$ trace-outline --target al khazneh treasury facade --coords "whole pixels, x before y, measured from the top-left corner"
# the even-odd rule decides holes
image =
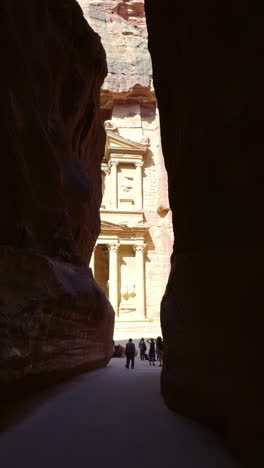
[[[105,153],[102,165],[102,180],[101,231],[92,256],[90,264],[97,282],[108,296],[116,313],[114,339],[118,340],[131,338],[157,336],[160,332],[160,304],[168,279],[173,241],[172,219],[168,201],[167,176],[161,151],[159,118],[152,80],[152,70],[150,57],[147,47],[147,37],[143,1],[118,2],[120,1],[80,1],[86,17],[93,29],[100,35],[107,54],[108,74],[101,93],[101,111],[107,135]]]

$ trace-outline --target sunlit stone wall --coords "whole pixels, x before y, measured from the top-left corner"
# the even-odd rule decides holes
[[[167,177],[161,148],[159,115],[152,80],[152,68],[147,41],[147,32],[144,11],[144,2],[131,2],[105,1],[82,1],[80,3],[89,22],[95,31],[100,35],[107,54],[108,75],[102,88],[101,97],[102,119],[110,122],[115,132],[122,138],[146,145],[147,150],[143,158],[142,178],[143,190],[143,212],[137,217],[124,208],[106,212],[101,209],[101,220],[118,224],[124,224],[137,229],[140,225],[145,227],[144,234],[144,300],[145,310],[125,316],[120,309],[116,311],[115,339],[127,338],[128,334],[133,337],[144,335],[155,336],[160,333],[160,304],[168,279],[173,239],[172,222],[168,199]],[[111,197],[111,167],[105,179],[104,209],[106,199]],[[118,274],[118,290],[122,289],[122,279]],[[123,177],[120,163],[117,171],[118,177]],[[118,249],[118,262],[122,256],[122,249]],[[94,272],[100,275],[97,264]],[[119,297],[117,307],[122,307]]]

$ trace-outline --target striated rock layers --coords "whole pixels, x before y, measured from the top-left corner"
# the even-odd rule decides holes
[[[106,52],[108,68],[108,74],[102,87],[101,98],[101,107],[106,108],[110,108],[112,104],[112,100],[124,101],[133,100],[137,102],[145,100],[155,102],[154,92],[152,82],[152,68],[150,55],[148,49],[144,8],[143,2],[137,2],[141,7],[141,28],[139,29],[135,23],[136,16],[122,15],[123,9],[130,11],[135,2],[128,2],[126,3],[118,1],[99,1],[79,0],[85,16],[95,31],[101,36],[102,42]]]
[[[2,67],[0,80],[1,118],[1,180],[0,189],[1,219],[0,242],[0,379],[1,391],[24,377],[44,377],[49,374],[56,375],[106,364],[112,353],[113,311],[102,291],[96,284],[87,265],[100,228],[99,211],[101,200],[101,162],[104,152],[105,136],[99,116],[100,87],[107,72],[105,54],[98,36],[85,21],[81,9],[75,0],[15,2],[11,0],[2,2],[0,23]]]
[[[263,198],[263,122],[262,109],[264,104],[262,54],[264,44],[263,17],[256,8],[243,3],[239,7],[232,1],[226,6],[197,5],[195,1],[183,2],[166,10],[161,2],[146,0],[146,12],[150,38],[149,42],[154,68],[154,82],[160,108],[163,149],[168,174],[170,203],[174,214],[175,245],[169,282],[162,305],[162,327],[167,346],[166,362],[162,375],[162,392],[169,406],[182,413],[208,423],[223,432],[230,446],[250,468],[264,465],[262,445],[263,441],[263,330],[264,326],[263,303],[263,225],[261,217]]]
[[[94,10],[100,11],[102,13],[106,13],[109,15],[110,21],[116,21],[116,16],[120,17],[124,19],[134,26],[146,39],[147,37],[147,33],[145,13],[144,4],[144,0],[128,0],[124,1],[116,0],[78,0],[79,3],[83,8],[86,14],[88,13],[90,7]],[[102,14],[99,18],[103,19]]]

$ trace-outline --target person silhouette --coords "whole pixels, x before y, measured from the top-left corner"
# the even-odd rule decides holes
[[[144,340],[144,338],[140,338],[142,339],[139,342],[140,358],[142,360],[146,359],[145,358],[146,348],[147,350],[146,344]]]
[[[164,353],[164,344],[162,338],[159,336],[156,341],[156,348],[158,359],[160,363],[159,366],[162,366]]]
[[[155,365],[155,353],[156,355],[155,350],[155,340],[151,338],[150,340],[147,340],[147,343],[150,344],[149,353],[149,365],[153,364],[154,367]]]
[[[128,368],[131,360],[131,369],[135,368],[134,367],[135,351],[135,345],[132,341],[132,339],[131,337],[126,345],[125,352],[127,362],[125,367]]]

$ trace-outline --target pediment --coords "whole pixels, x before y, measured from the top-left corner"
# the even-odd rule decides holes
[[[127,226],[125,224],[113,223],[106,221],[101,221],[101,231],[104,230],[116,231],[120,231],[124,230]]]
[[[117,133],[110,130],[107,130],[107,139],[106,146],[107,150],[122,150],[125,152],[130,153],[128,152],[135,153],[143,154],[147,151],[148,147],[148,146],[125,138],[121,136]]]
[[[101,232],[104,231],[119,231],[117,232],[124,231],[132,231],[136,229],[137,230],[143,230],[148,229],[148,225],[144,222],[143,223],[139,222],[135,223],[137,224],[131,223],[112,223],[108,221],[105,221],[101,220]]]

